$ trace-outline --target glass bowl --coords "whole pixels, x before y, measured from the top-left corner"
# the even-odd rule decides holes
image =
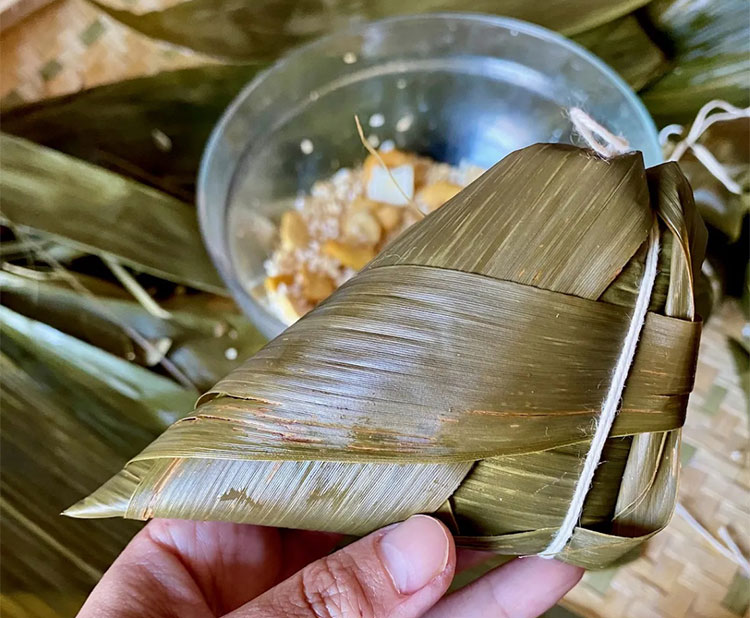
[[[264,290],[264,262],[275,248],[277,220],[315,181],[332,175],[339,168],[359,164],[367,154],[358,137],[353,115],[362,119],[368,137],[374,141],[392,140],[396,147],[452,164],[468,163],[487,168],[514,150],[538,142],[577,142],[565,110],[577,105],[643,153],[647,167],[662,161],[655,126],[637,96],[607,65],[575,43],[549,30],[513,19],[474,14],[451,13],[401,17],[370,23],[331,35],[296,49],[257,77],[243,89],[216,126],[203,157],[198,182],[199,217],[206,246],[231,293],[256,326],[270,338],[286,328],[271,309]]]

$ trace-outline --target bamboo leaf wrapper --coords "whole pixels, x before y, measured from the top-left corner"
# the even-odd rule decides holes
[[[667,524],[675,499],[680,431],[693,378],[701,325],[694,312],[694,287],[706,238],[687,183],[675,163],[645,170],[638,152],[604,161],[589,150],[559,145],[535,145],[508,156],[444,206],[404,233],[363,271],[205,394],[192,414],[175,423],[104,486],[66,512],[74,517],[173,517],[222,520],[363,534],[416,512],[439,512],[447,517],[460,546],[519,556],[543,551],[555,534],[568,508],[630,318],[652,222],[658,216],[663,246],[654,293],[618,414],[584,506],[582,518],[560,559],[591,568],[607,566]]]
[[[342,0],[266,0],[260,3],[247,0],[191,0],[160,10],[140,14],[115,8],[99,0],[88,0],[95,6],[122,23],[146,35],[223,59],[262,61],[270,60],[297,44],[332,31],[365,21],[404,15],[467,9],[465,3],[449,0],[418,0],[408,3],[385,0],[371,0],[365,3]],[[596,27],[623,16],[647,4],[649,0],[549,0],[543,3],[535,3],[524,0],[482,0],[471,5],[472,12],[502,15],[532,22],[571,35]]]

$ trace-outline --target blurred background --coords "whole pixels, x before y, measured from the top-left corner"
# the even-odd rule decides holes
[[[194,205],[197,168],[209,133],[232,98],[257,72],[295,45],[349,24],[403,13],[402,3],[385,0],[100,0],[3,0],[0,4],[0,259],[1,513],[0,610],[3,616],[73,616],[94,584],[140,524],[116,520],[76,521],[57,514],[118,471],[123,463],[192,406],[198,395],[262,345],[264,338],[232,302],[203,246]],[[750,386],[750,295],[748,275],[748,213],[750,203],[750,71],[750,7],[745,0],[479,0],[413,0],[409,12],[469,10],[519,18],[562,32],[603,59],[639,94],[660,130],[665,157],[677,157],[690,179],[710,234],[705,306],[710,308],[700,352],[697,379],[683,436],[680,505],[671,525],[622,566],[588,574],[551,615],[593,617],[733,617],[750,615],[750,445],[748,397]]]

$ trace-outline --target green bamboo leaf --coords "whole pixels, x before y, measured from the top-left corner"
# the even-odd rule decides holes
[[[3,131],[55,149],[132,178],[192,203],[199,161],[208,136],[222,113],[241,88],[252,79],[261,67],[257,65],[224,66],[213,65],[194,68],[163,72],[156,75],[110,84],[55,98],[50,98],[3,113]]]
[[[618,72],[623,79],[635,90],[639,90],[663,75],[670,69],[670,65],[663,51],[651,38],[634,15],[628,15],[577,35],[572,38],[598,56]]]
[[[670,249],[661,263],[668,277],[659,311],[682,316],[693,307],[694,262],[701,259],[702,230],[675,164],[645,171],[639,154],[602,160],[588,151],[560,145],[535,145],[510,155],[438,210],[405,232],[364,270],[204,395],[194,413],[173,425],[96,492],[65,512],[76,517],[124,516],[141,519],[161,516],[227,520],[361,533],[421,510],[449,515],[459,546],[513,555],[539,553],[551,542],[567,510],[632,311],[625,289],[627,265],[643,259],[642,244],[657,215]],[[587,567],[600,567],[621,559],[665,525],[675,498],[677,444],[695,368],[700,323],[653,312],[647,318],[616,421],[581,519],[560,558]],[[621,305],[601,299],[619,286]]]
[[[312,38],[359,22],[400,15],[465,9],[466,5],[455,0],[424,0],[408,3],[391,0],[375,0],[365,3],[354,3],[349,0],[303,0],[265,0],[259,3],[248,0],[189,0],[163,10],[140,14],[113,8],[96,0],[88,0],[108,15],[148,36],[193,49],[209,55],[237,60],[265,61],[274,59],[289,48]],[[472,11],[503,15],[525,20],[569,34],[576,34],[622,16],[646,4],[648,0],[554,0],[535,4],[526,0],[481,0],[470,7]]]
[[[228,322],[229,328],[220,337],[198,337],[174,344],[168,355],[169,360],[200,390],[207,390],[239,364],[248,358],[264,344],[266,340],[252,324],[241,318]]]
[[[66,155],[16,137],[0,135],[0,164],[3,170],[0,180],[0,220],[47,235],[57,241],[97,255],[111,256],[134,268],[166,279],[212,292],[224,293],[224,288],[203,246],[194,208],[167,195],[120,176]]]
[[[59,262],[64,263],[70,262],[87,254],[71,247],[59,244],[49,239],[36,236],[32,234],[21,239],[7,240],[0,241],[0,256],[6,262],[17,262],[28,265],[30,260],[34,260],[40,250],[46,255]]]
[[[675,68],[643,93],[643,100],[656,121],[664,125],[677,122],[688,123],[703,105],[713,99],[721,99],[742,107],[750,106],[750,27],[746,0],[723,0],[719,2],[706,2],[702,0],[657,0],[648,5],[646,11],[653,24],[671,43],[674,49],[673,60]]]
[[[68,286],[67,282],[53,279],[41,280],[7,272],[0,272],[0,302],[7,307],[32,319],[43,321],[50,326],[118,356],[146,364],[147,349],[137,344],[123,328],[126,323],[134,329],[132,313],[134,309],[137,314],[146,312],[138,305],[130,300],[124,290],[113,284],[99,280],[97,295],[86,296]],[[139,329],[139,333],[148,341],[160,338]],[[147,314],[150,322],[158,320]]]
[[[0,457],[3,473],[0,479],[0,537],[4,553],[0,571],[2,616],[38,616],[63,617],[74,615],[93,586],[139,527],[131,522],[86,523],[59,517],[58,513],[83,491],[91,491],[123,464],[134,450],[145,445],[190,406],[195,394],[175,386],[171,381],[68,336],[48,326],[0,306],[0,334],[4,343],[0,363],[1,420]]]

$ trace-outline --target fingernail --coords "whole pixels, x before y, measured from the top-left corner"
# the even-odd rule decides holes
[[[380,551],[385,566],[397,590],[403,594],[410,594],[424,587],[445,569],[448,560],[450,545],[446,531],[435,519],[422,515],[415,515],[388,531],[380,542]]]

